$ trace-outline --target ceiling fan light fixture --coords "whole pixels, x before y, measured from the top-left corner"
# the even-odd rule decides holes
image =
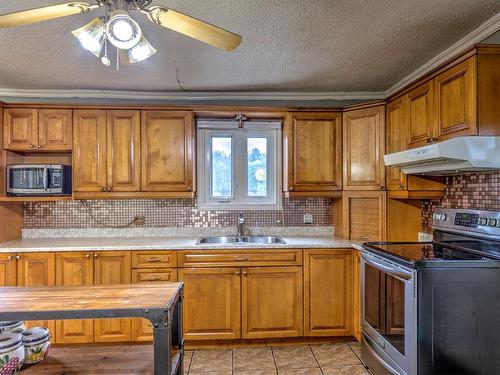
[[[137,63],[147,59],[157,52],[156,50],[148,41],[143,35],[141,39],[137,45],[127,51],[127,55],[129,64]]]
[[[141,39],[142,35],[142,31],[138,23],[124,10],[119,9],[112,12],[109,20],[106,26],[106,32],[109,41],[117,48],[127,50],[137,45]]]
[[[96,57],[100,56],[106,37],[106,25],[99,18],[95,18],[87,24],[80,28],[72,31],[72,33],[78,41],[79,41],[83,48],[93,53]]]

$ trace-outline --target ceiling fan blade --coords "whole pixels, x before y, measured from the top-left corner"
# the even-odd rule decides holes
[[[186,35],[215,47],[228,51],[231,51],[237,48],[241,42],[242,37],[236,34],[205,22],[179,12],[160,6],[149,7],[148,15],[151,21],[165,27]]]
[[[38,8],[12,13],[4,15],[0,15],[0,28],[9,28],[29,24],[35,23],[48,20],[80,13],[85,13],[99,7],[99,5],[93,5],[83,2],[70,2],[68,3],[60,4]]]

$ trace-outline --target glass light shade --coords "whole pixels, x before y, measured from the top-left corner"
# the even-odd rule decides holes
[[[128,63],[133,64],[145,60],[150,57],[155,53],[156,53],[156,49],[150,44],[144,36],[142,36],[138,44],[132,48],[126,51],[128,60]]]
[[[97,57],[99,57],[103,48],[106,37],[106,26],[99,18],[95,18],[84,26],[78,29],[72,31],[72,33],[78,40],[82,46],[84,48],[92,53]]]
[[[131,17],[125,10],[115,10],[111,15],[109,22],[107,23],[106,30],[108,39],[116,48],[127,50],[137,45],[141,39],[142,35],[142,31],[138,23],[134,20]]]

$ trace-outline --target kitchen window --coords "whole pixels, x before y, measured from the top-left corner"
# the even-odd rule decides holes
[[[197,167],[198,189],[198,208],[208,210],[281,209],[281,122],[271,121],[247,121],[240,123],[236,121],[220,120],[202,120],[197,122],[197,142],[198,160]]]

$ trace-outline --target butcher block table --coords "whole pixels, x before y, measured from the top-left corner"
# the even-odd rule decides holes
[[[183,374],[183,366],[184,346],[182,334],[182,313],[183,283],[170,282],[165,283],[117,285],[70,286],[58,287],[0,287],[0,321],[41,320],[85,319],[139,317],[150,320],[153,328],[154,342],[154,375],[162,375]],[[172,358],[173,345],[179,349],[176,355]]]

